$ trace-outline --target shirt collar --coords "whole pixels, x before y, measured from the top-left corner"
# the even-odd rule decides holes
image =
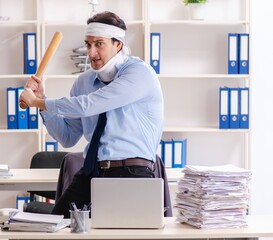
[[[101,80],[98,75],[97,73],[96,76],[96,77],[93,84],[94,86],[97,85],[104,84],[102,85],[107,85],[111,82],[106,83]]]

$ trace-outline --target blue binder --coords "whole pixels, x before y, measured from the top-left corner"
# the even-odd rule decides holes
[[[228,129],[229,127],[229,88],[225,87],[224,88],[220,88],[219,97],[219,128],[222,129]]]
[[[186,149],[187,141],[186,139],[184,140],[173,140],[173,160],[172,167],[175,168],[183,168],[186,164]]]
[[[240,128],[244,129],[248,129],[249,127],[249,88],[240,88],[240,95],[239,93],[240,101]]]
[[[24,52],[24,74],[34,74],[36,73],[37,65],[37,57],[36,38],[36,33],[25,33],[23,34]]]
[[[239,128],[239,88],[231,88],[229,89],[230,93],[230,118],[229,116],[230,124],[230,128],[235,129]]]
[[[150,36],[151,36],[150,43],[150,64],[154,69],[157,74],[161,73],[160,72],[160,33],[151,33]]]
[[[168,168],[172,168],[173,158],[173,141],[163,141],[163,162],[165,167]]]
[[[38,109],[35,107],[29,107],[28,116],[28,128],[31,129],[37,129],[38,127]]]
[[[16,201],[16,207],[18,210],[23,212],[24,208],[24,204],[30,202],[30,197],[24,196],[17,196]]]
[[[229,33],[228,36],[228,74],[238,74],[239,72],[239,63],[238,56],[239,58],[238,50],[238,46],[239,38],[237,33]]]
[[[242,74],[248,74],[249,72],[249,34],[245,33],[243,34],[239,34],[240,51],[239,52],[239,73]]]
[[[58,146],[57,142],[51,142],[47,141],[46,143],[45,150],[49,152],[52,151],[50,152],[54,151],[58,151]]]
[[[24,87],[20,87],[18,88],[17,89],[17,108],[18,112],[17,110],[18,125],[18,129],[28,129],[28,108],[26,109],[22,109],[20,106],[19,102],[19,98],[21,94],[24,89]]]
[[[10,87],[8,88],[7,89],[7,128],[10,129],[17,129],[18,127],[17,110],[17,88],[14,88]]]

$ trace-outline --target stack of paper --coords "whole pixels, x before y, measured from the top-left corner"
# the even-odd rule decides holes
[[[64,219],[64,216],[62,215],[41,214],[35,213],[21,212],[17,212],[14,216],[10,216],[9,221],[5,222],[2,227],[2,230],[11,231],[21,231],[42,232],[54,232],[66,227],[70,225],[70,219]]]
[[[0,177],[12,176],[12,174],[9,169],[9,166],[6,164],[0,164]]]
[[[249,203],[249,182],[251,174],[249,170],[236,167],[232,165],[227,165],[211,167],[197,166],[191,166],[187,165],[182,171],[184,175],[178,183],[178,189],[175,206],[178,210],[179,213],[177,218],[179,222],[189,224],[199,228],[237,228],[246,226],[246,216]]]
[[[1,224],[9,220],[9,216],[14,214],[20,210],[13,208],[1,208],[0,211],[0,224]]]

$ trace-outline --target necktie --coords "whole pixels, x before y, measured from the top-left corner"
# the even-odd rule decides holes
[[[99,175],[97,163],[98,145],[99,147],[100,138],[104,130],[106,123],[106,113],[104,112],[99,115],[98,121],[91,140],[84,163],[84,167],[83,165],[84,171],[86,176],[97,176]]]

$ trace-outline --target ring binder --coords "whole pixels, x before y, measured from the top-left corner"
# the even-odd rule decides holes
[[[228,36],[228,74],[238,74],[239,71],[238,70],[238,34],[236,33],[229,33]]]
[[[245,33],[243,34],[239,34],[240,51],[239,58],[239,74],[248,74],[249,72],[249,34]]]
[[[28,125],[29,129],[37,129],[38,127],[38,109],[35,107],[29,107],[28,116]]]
[[[17,88],[14,88],[10,87],[8,88],[7,89],[7,128],[10,129],[17,129],[18,127],[17,107]]]
[[[36,43],[36,33],[25,33],[23,34],[24,50],[24,74],[35,74],[37,66],[37,62]]]
[[[226,87],[222,88],[220,88],[220,95],[219,112],[220,112],[219,117],[219,128],[222,129],[228,129],[229,127],[229,89]]]
[[[150,65],[153,67],[157,74],[161,73],[160,72],[160,33],[151,33],[151,38],[150,55]]]
[[[240,110],[240,128],[244,129],[248,129],[249,127],[249,88],[241,88],[240,91]]]
[[[239,128],[239,88],[231,88],[229,89],[230,93],[230,119],[229,117],[230,123],[230,128],[235,129]]]
[[[18,122],[18,129],[28,129],[28,109],[22,109],[20,106],[20,104],[18,100],[20,96],[24,89],[24,87],[20,87],[18,88],[17,89],[17,102],[16,100],[18,107],[17,105],[18,114],[17,112]]]

